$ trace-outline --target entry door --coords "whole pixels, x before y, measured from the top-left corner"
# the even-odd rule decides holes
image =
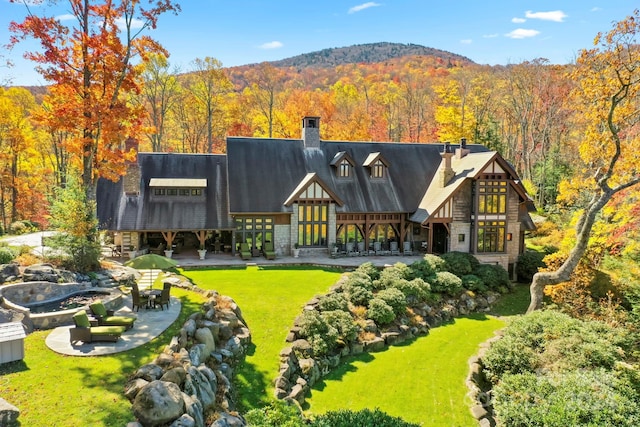
[[[448,233],[447,229],[444,224],[437,223],[433,225],[433,244],[432,249],[433,253],[442,254],[448,252],[449,247],[448,242]]]

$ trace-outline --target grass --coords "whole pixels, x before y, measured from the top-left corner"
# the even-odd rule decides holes
[[[133,419],[130,402],[123,395],[123,387],[127,379],[139,366],[151,362],[177,332],[189,314],[199,309],[203,299],[199,294],[178,289],[172,289],[172,294],[180,298],[183,305],[178,321],[160,336],[146,344],[133,350],[108,356],[94,357],[63,356],[51,351],[45,344],[46,337],[50,331],[37,331],[29,335],[25,340],[25,356],[23,360],[0,365],[0,396],[21,410],[19,421],[22,426],[65,426],[80,425],[103,426],[123,426]]]
[[[236,383],[242,411],[260,407],[272,400],[273,387],[272,382],[278,371],[280,351],[286,346],[285,339],[294,320],[301,312],[302,306],[315,295],[325,293],[339,278],[341,271],[326,269],[311,269],[307,267],[282,267],[264,268],[251,267],[244,269],[231,269],[227,270],[215,269],[185,271],[183,274],[188,277],[201,288],[215,290],[224,295],[231,296],[241,308],[245,319],[251,331],[253,345],[248,354],[244,363],[236,369]]]
[[[467,391],[464,381],[468,372],[467,359],[476,353],[479,344],[492,336],[494,331],[502,327],[504,322],[496,318],[479,314],[455,319],[452,323],[432,329],[428,336],[418,338],[409,344],[389,347],[386,351],[361,355],[349,358],[314,387],[306,409],[315,414],[345,408],[356,410],[367,408],[377,408],[391,415],[401,417],[407,421],[432,426],[472,426],[477,425],[468,408],[470,402],[465,397]]]

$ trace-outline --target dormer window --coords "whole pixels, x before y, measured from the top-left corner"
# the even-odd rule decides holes
[[[388,164],[379,152],[371,153],[369,155],[362,165],[370,169],[370,177],[376,179],[381,179],[386,177],[387,172]]]
[[[330,164],[331,166],[335,167],[336,173],[337,178],[349,178],[353,176],[353,168],[355,163],[349,154],[343,151],[336,153]]]
[[[378,160],[372,165],[371,170],[371,177],[374,178],[384,178],[385,174],[385,166],[382,161]]]
[[[351,172],[352,166],[347,159],[343,159],[339,164],[338,172],[338,176],[342,178],[347,178],[351,176]]]
[[[203,196],[203,189],[207,187],[207,179],[180,178],[150,178],[149,186],[154,196]]]

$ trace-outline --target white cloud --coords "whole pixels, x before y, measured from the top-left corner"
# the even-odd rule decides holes
[[[278,41],[271,41],[273,42],[268,42],[263,44],[259,46],[262,49],[275,49],[283,47],[283,43],[282,43]]]
[[[557,11],[539,12],[526,11],[525,17],[531,19],[536,19],[552,21],[557,22],[562,22],[568,16],[564,12],[560,10],[555,10]]]
[[[522,18],[521,18],[516,17],[512,18],[511,22],[514,23],[522,23],[526,22],[526,19]]]
[[[519,28],[504,35],[507,37],[515,39],[522,39],[536,36],[541,33],[540,32],[536,30],[528,29],[523,29]]]
[[[77,18],[72,14],[62,14],[64,15],[59,15],[55,17],[56,20],[61,22],[65,21],[74,20]]]
[[[144,25],[144,21],[137,19],[133,19],[131,23],[131,29],[139,29],[143,27]],[[126,28],[126,23],[124,19],[123,18],[120,18],[116,19],[116,25],[121,29]]]
[[[372,7],[376,7],[382,5],[379,3],[371,2],[367,2],[362,4],[352,7],[348,10],[348,13],[351,14],[367,9]]]
[[[488,34],[481,36],[484,38],[495,38],[499,36],[499,34],[495,33],[493,34]]]
[[[472,39],[464,39],[460,40],[460,43],[463,44],[472,44]]]
[[[598,12],[602,10],[600,7],[594,7],[589,11],[594,12]]]

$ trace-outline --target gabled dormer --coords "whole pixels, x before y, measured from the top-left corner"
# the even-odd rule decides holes
[[[289,206],[296,202],[300,203],[301,202],[307,203],[314,202],[323,202],[328,203],[332,202],[342,206],[343,204],[342,200],[318,177],[316,173],[308,173],[290,195],[284,203],[285,206]]]
[[[341,151],[336,154],[330,163],[330,165],[334,167],[335,171],[336,177],[341,178],[348,178],[353,177],[354,173],[353,169],[356,163],[353,159],[347,152]]]
[[[369,176],[373,179],[382,179],[386,177],[388,172],[389,163],[383,157],[380,152],[375,152],[369,154],[363,164],[364,167],[369,169]]]

